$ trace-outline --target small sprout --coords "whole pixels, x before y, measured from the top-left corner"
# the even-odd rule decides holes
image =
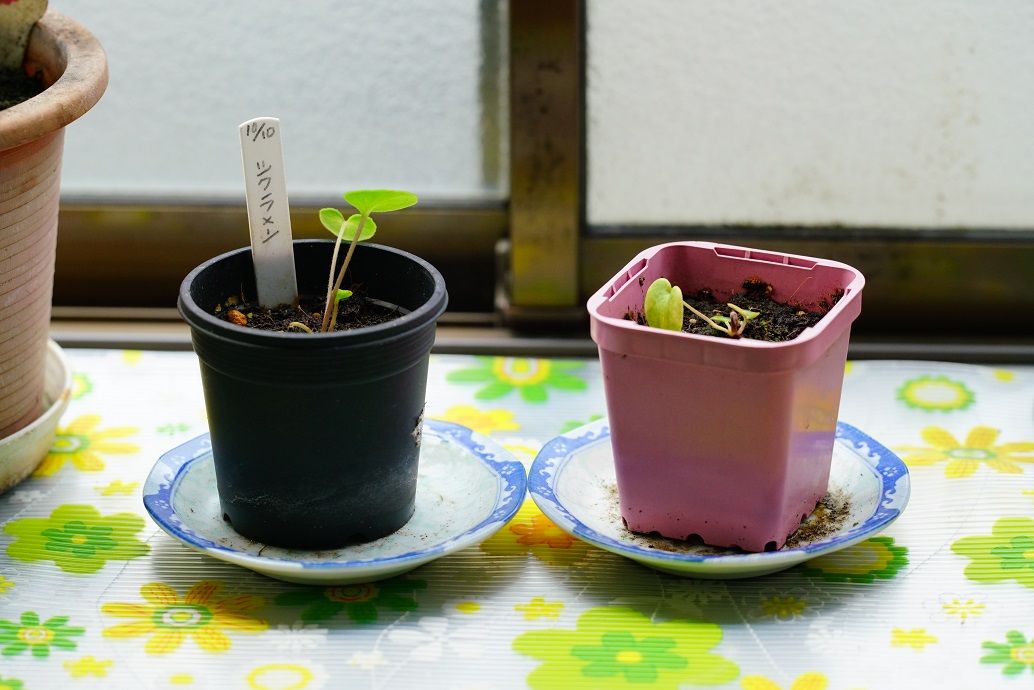
[[[287,330],[293,330],[291,329],[299,330],[303,331],[312,335],[313,331],[309,327],[302,323],[297,321],[293,321],[287,325]]]
[[[690,310],[695,316],[703,320],[713,329],[725,334],[731,338],[741,337],[749,321],[760,316],[760,312],[744,309],[730,303],[727,305],[732,309],[728,316],[716,314],[709,317],[696,309],[682,298],[682,292],[678,286],[674,286],[664,277],[655,280],[647,291],[644,301],[644,308],[647,324],[652,327],[670,330],[681,331],[683,308]],[[696,323],[696,319],[691,318],[689,323]]]
[[[227,312],[226,316],[228,321],[240,326],[246,326],[248,323],[248,319],[241,311],[234,309]]]
[[[238,301],[236,296],[231,296],[226,299],[226,304],[227,306],[231,306],[235,305],[239,302]]]
[[[648,326],[676,331],[681,331],[683,316],[683,302],[681,288],[672,285],[668,280],[662,277],[655,280],[648,289],[644,301],[644,309]]]
[[[800,310],[798,311],[797,311],[795,315],[798,316],[804,316],[806,311]]]
[[[375,212],[379,213],[400,210],[415,205],[418,201],[417,196],[409,192],[394,190],[361,190],[344,193],[344,199],[360,213],[353,214],[346,220],[341,212],[332,208],[324,208],[319,213],[320,220],[326,229],[336,236],[330,269],[330,273],[321,328],[321,332],[332,330],[336,324],[337,308],[342,298],[340,288],[357,243],[370,238],[375,234],[377,226],[370,216]],[[344,260],[335,280],[335,270],[341,244],[345,238],[351,241]]]
[[[222,305],[217,303],[213,311],[217,314],[221,312],[222,310]]]
[[[738,337],[742,334],[746,324],[745,320],[741,323],[738,312],[732,311],[729,315],[730,321],[729,326],[730,330],[730,334],[735,334],[734,337]]]
[[[760,316],[760,312],[744,309],[732,303],[727,303],[727,306],[734,310],[737,313],[746,321],[756,318]]]
[[[336,323],[340,302],[351,297],[353,293],[351,290],[343,289],[338,289],[335,294],[332,316],[328,330],[332,331],[336,328]]]

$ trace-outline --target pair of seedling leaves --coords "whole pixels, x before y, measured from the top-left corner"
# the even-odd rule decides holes
[[[706,315],[683,300],[682,291],[678,286],[674,286],[664,277],[655,280],[648,289],[644,301],[644,308],[647,324],[652,327],[681,332],[683,324],[684,308],[689,310],[713,329],[726,335],[731,338],[741,337],[749,321],[760,316],[760,312],[744,309],[731,303],[726,303],[730,310],[729,315]]]
[[[377,231],[377,224],[371,217],[373,213],[382,213],[400,210],[416,205],[418,198],[414,193],[396,190],[360,190],[345,193],[343,198],[359,212],[346,217],[336,208],[324,208],[319,211],[321,224],[336,237],[330,268],[321,332],[331,331],[335,328],[340,302],[352,296],[352,291],[340,288],[357,243],[372,238]],[[343,240],[350,241],[345,258],[335,278],[335,269]],[[300,326],[305,330],[309,330],[297,322],[291,326]]]

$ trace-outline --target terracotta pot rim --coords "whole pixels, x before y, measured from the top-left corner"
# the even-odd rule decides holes
[[[56,12],[48,11],[32,30],[26,57],[26,65],[36,65],[60,76],[41,94],[0,113],[0,151],[18,146],[60,129],[82,116],[96,104],[107,86],[108,74],[106,55],[99,42],[79,23]]]

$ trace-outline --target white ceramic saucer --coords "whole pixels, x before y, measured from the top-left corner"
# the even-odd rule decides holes
[[[58,344],[50,339],[47,348],[44,376],[44,399],[42,412],[32,423],[9,436],[0,439],[0,494],[16,485],[34,471],[47,455],[55,439],[59,421],[68,406],[72,391],[72,369]]]
[[[421,448],[415,515],[401,530],[375,541],[334,550],[300,551],[267,546],[238,535],[223,519],[217,493],[209,435],[203,435],[161,456],[144,485],[144,505],[162,530],[195,550],[281,580],[311,584],[347,584],[388,578],[482,541],[506,524],[522,504],[526,487],[525,468],[508,453],[488,439],[460,425],[437,421],[426,421]]]
[[[540,509],[565,532],[594,545],[671,574],[703,578],[738,578],[758,576],[780,571],[815,557],[857,544],[879,533],[898,517],[908,501],[910,484],[907,468],[893,453],[857,429],[840,421],[837,426],[829,487],[830,493],[846,497],[850,512],[835,531],[824,536],[801,540],[795,547],[762,553],[747,553],[634,534],[623,527],[617,504],[615,472],[607,420],[600,420],[553,439],[543,447],[534,462],[529,477],[529,490]]]

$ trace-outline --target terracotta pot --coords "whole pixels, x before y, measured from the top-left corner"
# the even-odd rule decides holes
[[[98,41],[79,24],[57,13],[48,12],[32,31],[24,63],[27,73],[40,73],[47,88],[42,94],[0,113],[0,438],[7,437],[36,419],[42,411],[45,364],[57,230],[61,157],[64,127],[84,114],[97,102],[106,88],[108,76],[106,57]]]

